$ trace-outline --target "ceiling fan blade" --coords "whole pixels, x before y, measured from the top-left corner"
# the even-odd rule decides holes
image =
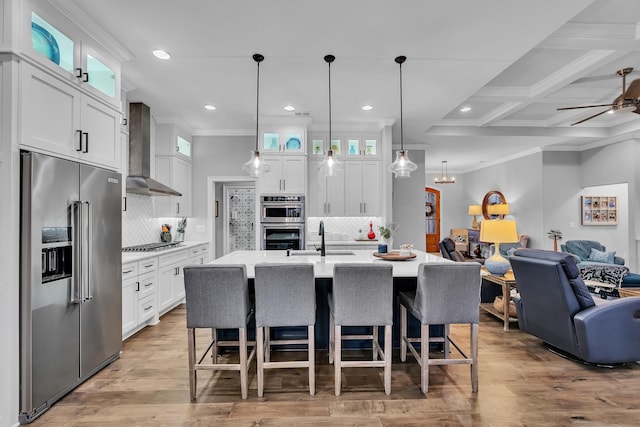
[[[580,78],[572,82],[571,84],[575,84],[586,83],[604,80],[611,79],[617,77],[617,73],[612,73],[610,74],[593,76],[589,76],[581,78]],[[640,70],[634,70],[627,74],[628,75],[636,75],[640,74]]]
[[[558,111],[563,110],[583,109],[585,108],[604,107],[610,107],[614,105],[612,104],[598,104],[596,105],[579,106],[573,107],[567,107],[557,108]]]
[[[626,99],[638,99],[640,96],[640,79],[637,79],[632,81],[623,95],[625,100]]]
[[[633,112],[633,113],[640,114],[640,105],[638,105],[636,109]]]
[[[577,122],[571,124],[571,126],[573,126],[584,122],[594,118],[603,114],[609,111],[610,110],[605,110],[603,111],[588,117],[584,119]]]

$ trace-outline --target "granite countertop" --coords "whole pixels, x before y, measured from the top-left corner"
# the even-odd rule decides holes
[[[298,255],[287,256],[286,251],[236,251],[210,262],[210,264],[245,264],[247,268],[247,274],[249,278],[254,278],[254,266],[259,263],[314,263],[314,273],[316,278],[331,278],[333,274],[333,266],[337,263],[390,263],[393,267],[393,277],[417,277],[419,263],[430,262],[454,262],[443,258],[417,250],[411,251],[418,256],[413,259],[402,261],[389,261],[373,256],[374,250],[363,250],[339,251],[353,253],[348,255],[332,255],[330,250],[323,260],[315,250],[290,251]]]
[[[125,264],[159,256],[174,253],[183,250],[187,250],[196,246],[209,243],[205,241],[185,241],[179,246],[169,249],[159,251],[147,252],[122,252],[122,264]]]

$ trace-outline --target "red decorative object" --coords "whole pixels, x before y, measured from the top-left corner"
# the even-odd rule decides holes
[[[373,230],[372,226],[372,222],[370,222],[370,230],[367,236],[369,240],[370,239],[375,239],[376,235],[374,231]]]

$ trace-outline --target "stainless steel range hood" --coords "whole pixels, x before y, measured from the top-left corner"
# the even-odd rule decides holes
[[[155,195],[160,196],[181,196],[182,194],[163,184],[155,180],[150,177],[150,147],[151,143],[150,136],[150,108],[146,105],[142,103],[130,103],[129,126],[129,175],[126,180],[126,192],[130,193],[151,196]]]

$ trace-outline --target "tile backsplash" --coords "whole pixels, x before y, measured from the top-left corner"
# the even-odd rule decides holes
[[[156,242],[160,242],[161,225],[166,223],[172,226],[171,232],[174,236],[178,224],[179,218],[155,218],[155,212],[154,197],[145,196],[127,193],[127,210],[122,213],[122,246],[124,247]]]
[[[369,232],[369,223],[373,223],[373,229],[377,237],[379,234],[378,225],[382,224],[380,217],[308,217],[306,225],[307,227],[307,241],[319,241],[318,231],[320,220],[324,221],[325,233],[325,241],[348,240],[354,240],[361,229],[365,235]]]

